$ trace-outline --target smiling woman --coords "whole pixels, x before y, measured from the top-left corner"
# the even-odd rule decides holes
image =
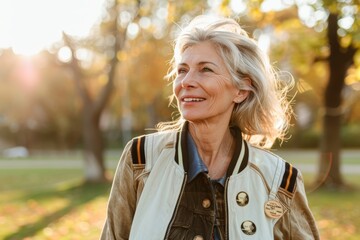
[[[104,0],[95,0],[91,1],[83,0],[74,1],[68,0],[55,0],[51,1],[45,0],[35,0],[31,1],[23,0],[6,0],[0,2],[0,48],[12,48],[16,54],[25,55],[33,55],[44,49],[48,48],[54,43],[62,39],[62,32],[82,37],[88,35],[93,25],[99,18]]]

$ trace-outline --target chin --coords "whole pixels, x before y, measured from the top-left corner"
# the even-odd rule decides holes
[[[184,116],[183,114],[183,118],[188,121],[191,122],[200,122],[205,120],[205,119],[204,117],[194,116]]]
[[[196,122],[203,121],[209,118],[212,115],[207,114],[203,110],[202,112],[196,111],[184,111],[181,113],[183,118],[188,121],[192,122]]]

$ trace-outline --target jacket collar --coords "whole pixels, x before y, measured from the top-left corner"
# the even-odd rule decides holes
[[[236,142],[234,154],[232,159],[230,163],[226,174],[226,178],[239,173],[248,165],[249,151],[246,141],[242,140],[242,135],[240,129],[236,127],[232,128],[232,129]],[[182,166],[185,172],[188,172],[189,168],[189,163],[191,160],[189,155],[188,146],[188,140],[187,136],[188,132],[188,124],[187,120],[183,125],[180,131],[178,132],[176,140],[176,144],[175,161],[181,166]]]

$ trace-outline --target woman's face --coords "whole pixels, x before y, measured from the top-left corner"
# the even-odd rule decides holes
[[[200,121],[213,121],[218,122],[223,120],[229,122],[234,104],[243,100],[243,92],[238,89],[232,84],[230,75],[221,56],[217,52],[215,45],[208,41],[201,42],[189,47],[183,52],[177,65],[177,77],[174,82],[173,88],[178,104],[180,110],[184,119],[194,122]]]

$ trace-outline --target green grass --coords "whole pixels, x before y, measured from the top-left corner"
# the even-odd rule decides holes
[[[42,160],[51,161],[64,160],[68,161],[77,160],[82,160],[83,158],[83,152],[79,150],[59,151],[41,151],[43,150],[36,151],[36,150],[31,152],[31,153],[28,157],[24,158],[13,158],[2,156],[0,154],[0,161],[3,160],[9,160],[14,161],[26,159],[27,160]],[[121,154],[121,150],[109,150],[105,151],[104,156],[107,161],[117,161],[119,158]]]
[[[61,240],[72,239],[98,239],[105,219],[107,199],[110,189],[110,184],[82,184],[82,177],[83,171],[79,169],[0,169],[0,239],[8,240],[13,239],[57,239]],[[317,221],[321,234],[322,240],[351,240],[360,239],[360,209],[358,205],[360,198],[360,175],[350,175],[344,176],[347,183],[356,187],[350,191],[326,191],[317,189],[311,186],[315,176],[305,172],[304,177],[309,203]],[[301,156],[295,154],[300,160]],[[352,162],[352,159],[344,161]],[[73,159],[70,155],[69,159]]]
[[[0,170],[0,191],[13,191],[20,192],[39,191],[45,189],[51,188],[60,184],[68,182],[70,180],[74,181],[82,179],[82,169],[69,169],[65,170],[49,169],[7,169],[5,170]]]
[[[110,188],[110,184],[83,184],[81,178],[82,174],[82,170],[50,169],[36,169],[26,170],[22,169],[10,170],[4,170],[0,169],[0,238],[5,240],[16,239],[98,239],[105,216],[107,198]]]
[[[343,175],[345,183],[350,187],[340,191],[330,190],[322,190],[313,185],[316,176],[308,173],[303,175],[309,204],[314,215],[321,235],[321,240],[355,240],[360,239],[360,209],[358,205],[360,198],[360,174],[356,175]]]
[[[360,239],[360,209],[357,202],[360,200],[360,195],[359,191],[347,192],[323,191],[317,191],[307,195],[312,211],[316,218],[318,227],[319,227],[322,238],[321,239],[355,240]]]
[[[296,150],[275,150],[274,152],[286,160],[294,164],[318,164],[318,161],[320,157],[320,153],[316,150],[300,150],[302,151]],[[360,164],[360,160],[359,157],[360,151],[358,150],[352,150],[346,149],[348,150],[343,150],[340,155],[341,157],[341,162],[344,164]]]

